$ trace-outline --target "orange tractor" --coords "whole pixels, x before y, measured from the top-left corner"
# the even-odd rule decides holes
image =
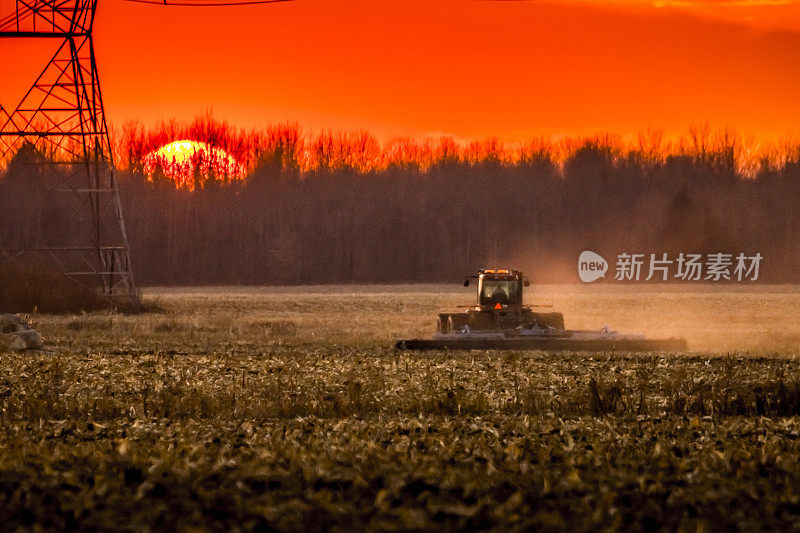
[[[531,285],[519,270],[496,270],[480,269],[476,275],[466,278],[463,285],[468,288],[471,279],[477,279],[477,305],[467,307],[464,311],[451,313],[439,313],[437,320],[437,333],[444,334],[466,331],[492,331],[505,330],[535,324],[564,330],[564,321],[562,313],[543,313],[533,312],[531,308],[523,305],[523,288]]]
[[[399,340],[395,348],[404,350],[445,349],[517,349],[596,351],[614,350],[623,351],[686,351],[686,341],[682,339],[648,339],[640,335],[623,335],[605,328],[598,330],[565,330],[563,314],[556,312],[538,312],[523,304],[523,288],[529,286],[529,282],[520,271],[511,269],[481,269],[476,274],[465,279],[463,285],[468,288],[471,279],[477,279],[477,303],[455,312],[438,313],[436,334],[430,339]]]

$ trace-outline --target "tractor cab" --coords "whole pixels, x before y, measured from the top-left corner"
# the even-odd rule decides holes
[[[492,308],[504,308],[508,306],[522,306],[523,296],[523,286],[528,286],[529,282],[525,279],[520,271],[514,270],[496,270],[482,269],[473,277],[477,279],[477,290],[478,306]],[[470,278],[466,278],[463,286],[468,286]]]

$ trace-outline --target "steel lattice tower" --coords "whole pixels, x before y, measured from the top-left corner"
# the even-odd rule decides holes
[[[56,192],[83,198],[81,210],[88,216],[72,243],[53,245],[44,239],[23,247],[0,249],[0,254],[13,258],[32,253],[45,257],[68,277],[88,287],[98,287],[109,299],[123,298],[137,304],[137,295],[131,268],[129,244],[125,227],[95,58],[92,32],[98,0],[13,0],[13,9],[0,9],[0,38],[48,39],[60,42],[60,46],[17,107],[12,112],[0,105],[0,162],[6,161],[28,142],[41,153],[50,154],[49,164],[58,178],[48,180],[46,188],[54,201],[59,201]],[[163,5],[210,6],[273,3],[287,0],[210,1],[206,0],[128,0]]]
[[[61,40],[57,50],[17,107],[10,113],[0,105],[0,157],[7,161],[27,140],[44,153],[53,154],[63,168],[60,173],[61,179],[48,183],[48,190],[57,202],[56,193],[75,194],[85,198],[85,209],[89,216],[88,235],[75,235],[75,242],[49,247],[47,242],[31,243],[31,248],[5,249],[7,255],[17,256],[32,252],[45,255],[50,263],[60,268],[66,276],[86,286],[98,286],[103,294],[111,298],[126,298],[135,303],[137,296],[131,269],[129,246],[120,201],[94,51],[92,30],[98,0],[15,0],[15,11],[0,17],[0,38],[24,38]]]

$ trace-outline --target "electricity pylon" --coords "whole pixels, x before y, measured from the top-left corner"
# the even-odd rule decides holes
[[[56,192],[79,195],[90,220],[73,242],[52,244],[44,237],[43,242],[27,243],[21,248],[5,250],[6,255],[17,256],[32,252],[44,257],[68,277],[81,284],[99,288],[102,294],[111,298],[126,298],[136,303],[137,294],[131,269],[129,245],[122,212],[94,51],[92,30],[98,0],[15,0],[15,10],[0,18],[0,38],[46,39],[60,41],[58,49],[12,113],[0,108],[0,155],[6,162],[27,140],[64,167],[59,173],[59,179],[47,181],[48,190],[57,202]]]
[[[71,279],[88,287],[98,288],[108,299],[126,299],[137,304],[137,293],[131,268],[130,249],[123,216],[96,63],[92,33],[98,0],[13,0],[13,9],[0,9],[0,38],[51,40],[61,44],[17,107],[10,112],[0,105],[0,163],[6,162],[28,142],[47,158],[48,164],[59,166],[47,180],[47,191],[56,202],[56,192],[80,197],[85,220],[72,237],[74,242],[52,244],[44,234],[34,242],[15,248],[0,249],[3,256],[14,258],[33,252]],[[284,0],[226,1],[192,0],[128,0],[165,5],[209,6],[271,3]]]

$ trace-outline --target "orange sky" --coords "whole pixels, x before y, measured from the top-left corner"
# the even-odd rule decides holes
[[[382,138],[400,135],[449,135],[459,138],[483,138],[494,135],[510,142],[541,135],[580,135],[609,132],[625,136],[652,127],[676,135],[706,121],[714,128],[731,127],[746,135],[776,137],[800,135],[800,2],[767,1],[635,1],[329,0],[300,0],[284,4],[221,8],[166,7],[100,0],[95,35],[108,118],[115,126],[135,118],[149,125],[166,118],[188,119],[210,108],[216,117],[247,128],[291,120],[308,130],[365,128]],[[0,44],[0,103],[12,109],[49,52],[28,42],[2,40]]]

